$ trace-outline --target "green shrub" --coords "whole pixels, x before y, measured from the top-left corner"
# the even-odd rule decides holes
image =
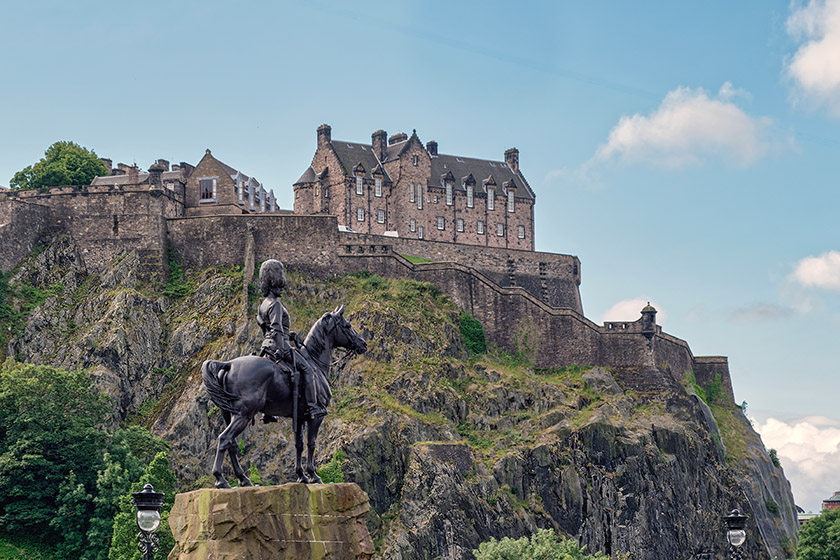
[[[576,541],[559,537],[554,531],[547,529],[539,529],[530,537],[523,537],[516,540],[506,537],[498,541],[494,538],[487,542],[480,544],[478,549],[473,551],[477,560],[589,560],[609,559],[601,553],[586,554],[585,547],[581,547]]]
[[[775,516],[779,517],[779,508],[778,504],[774,501],[773,500],[769,500],[765,502],[766,507],[769,512]]]
[[[769,453],[769,456],[772,463],[776,468],[780,468],[781,464],[777,454],[777,450],[775,448],[771,448],[768,453]]]
[[[840,508],[826,511],[805,523],[800,530],[798,534],[799,541],[797,551],[799,560],[837,560],[840,556]]]
[[[487,350],[485,335],[482,324],[470,315],[462,311],[459,316],[459,321],[461,334],[468,351],[472,354],[484,354]]]
[[[339,449],[330,460],[330,461],[320,468],[315,470],[324,483],[340,483],[345,481],[342,465],[347,459],[346,455],[343,451]]]

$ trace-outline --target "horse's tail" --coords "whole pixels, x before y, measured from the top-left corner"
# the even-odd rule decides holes
[[[221,409],[232,414],[238,414],[235,404],[238,399],[238,397],[228,392],[223,386],[219,380],[219,373],[223,371],[229,371],[231,366],[230,362],[225,362],[214,360],[208,360],[203,362],[201,369],[202,378],[205,386],[212,401]]]

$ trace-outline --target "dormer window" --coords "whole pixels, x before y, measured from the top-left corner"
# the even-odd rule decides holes
[[[382,197],[382,179],[380,178],[375,178],[375,196],[378,197]]]
[[[488,210],[494,210],[495,208],[495,189],[491,188],[487,188],[487,198],[488,196],[487,202],[487,206]]]
[[[450,206],[453,204],[453,187],[452,183],[447,182],[446,185],[446,204]]]
[[[511,189],[510,188],[507,192],[507,209],[509,213],[513,213],[515,208],[514,193],[515,192]]]
[[[358,195],[362,195],[363,193],[363,177],[357,175],[356,180],[356,194]]]
[[[468,185],[466,186],[467,196],[467,207],[471,208],[474,207],[474,189],[472,185]]]

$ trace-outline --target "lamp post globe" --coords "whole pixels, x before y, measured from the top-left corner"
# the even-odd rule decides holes
[[[143,555],[144,560],[151,560],[158,549],[159,538],[156,532],[160,525],[160,511],[163,505],[163,493],[155,492],[152,484],[146,484],[141,492],[132,493],[133,504],[136,509],[136,520],[140,531],[137,536],[138,540],[138,549]]]
[[[747,516],[741,514],[738,509],[734,509],[730,514],[723,518],[727,528],[727,539],[730,545],[733,558],[740,558],[740,548],[746,540],[745,525],[746,527]]]

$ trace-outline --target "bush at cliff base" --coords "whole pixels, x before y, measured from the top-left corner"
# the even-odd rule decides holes
[[[581,547],[576,541],[561,538],[554,531],[546,529],[538,529],[538,531],[530,537],[524,537],[515,540],[507,537],[500,540],[493,539],[480,545],[478,549],[473,551],[477,560],[608,560],[608,557],[598,552],[594,554],[586,554],[585,547]]]
[[[799,532],[798,537],[799,544],[797,550],[799,560],[835,560],[840,559],[840,509],[826,510],[820,515],[806,522]]]

